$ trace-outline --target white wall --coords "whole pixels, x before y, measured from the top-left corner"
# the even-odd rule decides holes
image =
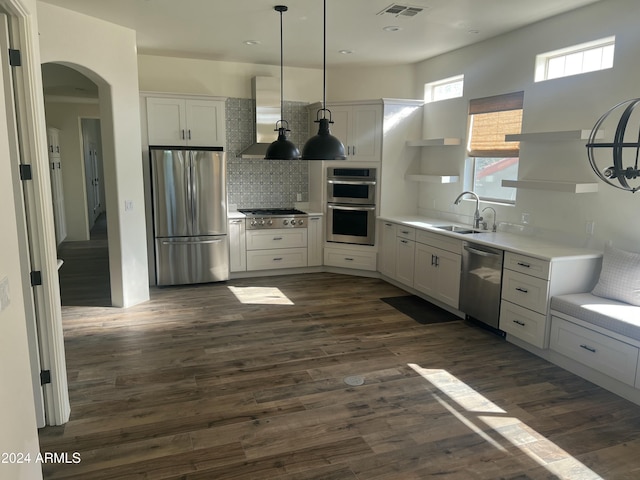
[[[640,16],[640,3],[635,0],[604,0],[590,6],[536,24],[531,26],[421,63],[416,66],[419,94],[424,83],[460,74],[465,74],[464,98],[425,105],[424,137],[455,136],[466,137],[468,99],[521,90],[525,91],[523,132],[562,130],[591,129],[601,114],[621,100],[639,97],[638,80],[640,76],[640,32],[637,21]],[[518,190],[516,206],[496,206],[499,221],[520,222],[522,213],[529,213],[534,228],[598,248],[610,239],[621,248],[639,250],[640,223],[628,220],[635,210],[636,196],[613,188],[599,181],[588,165],[585,142],[571,141],[545,144],[529,142],[521,145],[519,178],[545,180],[583,180],[599,183],[599,193],[578,195],[530,190]],[[616,34],[615,64],[613,69],[538,83],[533,82],[535,55],[541,53]],[[424,213],[471,213],[471,204],[453,208],[451,203],[464,187],[460,184],[421,186],[419,205]],[[422,168],[433,174],[438,169],[453,169],[462,175],[464,162],[464,147],[430,149]],[[586,221],[595,221],[595,236],[590,240],[586,234]]]
[[[98,103],[63,103],[46,101],[45,106],[47,126],[60,129],[60,143],[64,190],[65,209],[67,225],[67,241],[77,241],[90,240],[89,221],[87,214],[86,199],[85,172],[82,147],[83,149],[80,118],[99,118],[99,108]]]
[[[148,286],[143,177],[141,158],[140,118],[135,31],[42,2],[38,2],[41,62],[56,62],[77,69],[99,86],[101,124],[102,128],[106,198],[107,203],[112,301],[115,306],[129,306],[148,300]],[[125,202],[132,202],[134,208],[125,212]]]
[[[255,76],[267,76],[280,77],[280,67],[276,66],[160,56],[138,55],[139,83],[140,91],[207,95],[238,98],[252,98],[251,78]],[[322,70],[284,67],[284,98],[288,101],[314,102],[322,99]]]
[[[420,99],[423,95],[416,96],[415,71],[415,65],[395,65],[387,67],[366,67],[352,68],[344,67],[327,69],[327,98],[329,102],[336,101],[364,100],[382,98]]]

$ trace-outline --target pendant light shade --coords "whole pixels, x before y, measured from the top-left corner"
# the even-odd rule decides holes
[[[289,132],[288,121],[281,119],[276,122],[276,130],[278,134],[277,140],[272,143],[268,148],[265,155],[265,160],[293,160],[300,159],[300,153],[296,145],[287,138]],[[282,25],[283,19],[282,14],[288,10],[288,6],[278,5],[273,8],[280,14],[280,68],[281,72],[280,81],[281,86],[280,90],[281,104],[281,116],[283,116],[284,108],[283,83],[284,79],[283,74],[283,29]]]
[[[346,160],[344,145],[339,139],[331,134],[330,129],[330,124],[333,123],[330,110],[326,109],[326,4],[326,0],[324,0],[323,41],[323,107],[317,111],[317,116],[315,123],[319,124],[318,134],[308,140],[303,147],[302,160]],[[329,113],[329,118],[325,117],[327,112]]]

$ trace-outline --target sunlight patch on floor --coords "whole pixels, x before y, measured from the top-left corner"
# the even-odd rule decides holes
[[[273,287],[240,287],[228,286],[229,289],[242,304],[257,304],[280,305],[295,305],[279,288]]]
[[[508,453],[507,448],[491,436],[491,432],[495,432],[525,454],[532,460],[562,480],[603,480],[603,478],[545,437],[518,419],[512,416],[466,384],[445,370],[439,369],[425,369],[416,364],[407,365],[453,401],[448,402],[435,392],[431,395],[448,411],[462,423],[498,450]],[[455,409],[454,401],[461,409]]]

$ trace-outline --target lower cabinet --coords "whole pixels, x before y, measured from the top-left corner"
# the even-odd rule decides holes
[[[246,232],[247,271],[303,267],[307,267],[307,228],[297,228],[295,229],[284,229],[250,230]]]
[[[324,236],[323,231],[323,215],[312,215],[314,216],[309,216],[307,224],[308,236],[308,247],[307,266],[321,266],[323,262],[323,240]]]
[[[638,362],[639,348],[560,318],[553,316],[551,323],[550,349],[611,377],[631,386],[640,387],[636,378],[636,373]]]
[[[228,232],[230,253],[230,272],[239,272],[246,271],[247,267],[246,262],[246,228],[245,219],[236,219],[238,218],[228,220]]]
[[[376,271],[376,253],[374,249],[337,247],[331,246],[325,246],[324,251],[324,264],[330,266],[363,270],[372,271]]]
[[[459,304],[461,261],[461,255],[426,244],[416,242],[414,286],[415,289],[454,308],[458,308]]]
[[[402,226],[398,226],[397,230],[396,243],[396,258],[395,267],[396,265],[395,278],[400,282],[409,286],[414,286],[415,254],[416,249],[415,234],[415,229]]]
[[[396,280],[396,233],[398,225],[391,222],[384,221],[379,223],[379,227],[378,232],[380,232],[379,237],[380,241],[379,244],[378,271],[384,275]]]

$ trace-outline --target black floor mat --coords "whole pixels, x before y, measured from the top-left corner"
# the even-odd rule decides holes
[[[390,305],[402,313],[410,317],[420,324],[429,324],[446,322],[458,320],[462,320],[461,318],[419,297],[412,295],[407,295],[403,296],[381,298],[382,301]]]

